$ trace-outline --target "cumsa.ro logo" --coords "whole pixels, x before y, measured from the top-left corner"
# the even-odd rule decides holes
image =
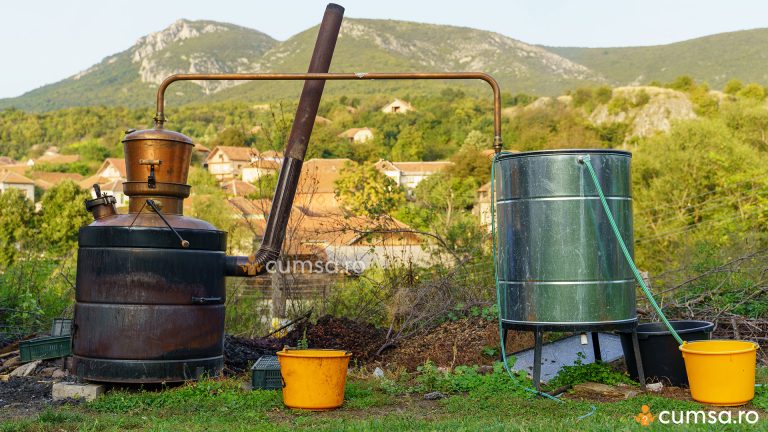
[[[746,423],[752,425],[756,424],[759,420],[759,415],[756,411],[748,410],[740,410],[736,411],[726,410],[710,410],[706,411],[702,410],[672,411],[667,410],[659,412],[657,415],[652,414],[648,405],[643,405],[640,413],[634,416],[634,420],[645,427],[655,422],[663,424],[719,424],[723,425],[732,424],[741,424]]]
[[[635,421],[644,426],[647,426],[654,422],[655,416],[651,413],[648,405],[643,405],[640,412],[634,417]]]

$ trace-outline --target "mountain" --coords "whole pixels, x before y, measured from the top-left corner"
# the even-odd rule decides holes
[[[608,48],[545,47],[528,44],[496,33],[468,28],[388,20],[345,19],[331,66],[332,72],[485,71],[498,79],[504,92],[523,92],[538,95],[556,95],[580,86],[645,84],[653,80],[668,81],[687,73],[718,88],[731,78],[768,83],[768,53],[763,49],[768,43],[768,28],[720,34],[667,45],[644,47]],[[73,106],[105,105],[152,108],[157,84],[172,73],[263,72],[305,72],[316,36],[317,25],[282,42],[255,30],[220,22],[179,20],[164,30],[142,37],[131,47],[67,79],[36,89],[16,98],[0,99],[0,109],[11,107],[32,111],[44,111]],[[175,83],[166,95],[169,105],[225,100],[266,101],[297,98],[301,84],[297,82],[232,82],[210,81]],[[445,83],[405,81],[389,82],[336,82],[327,83],[326,93],[351,95],[435,91],[450,84]],[[483,83],[465,83],[466,89],[487,93]]]
[[[62,81],[39,88],[16,98],[0,100],[0,108],[12,106],[27,110],[49,110],[71,106],[108,105],[151,106],[157,84],[168,74],[190,72],[305,72],[307,67],[318,28],[310,28],[281,43],[258,31],[219,22],[179,20],[166,29],[141,38],[129,49],[104,59],[101,63]],[[386,20],[345,19],[332,63],[332,71],[341,72],[373,71],[485,71],[497,76],[506,91],[546,94],[556,93],[585,82],[603,82],[602,78],[588,69],[539,47],[521,42],[496,33],[466,28]],[[233,99],[262,100],[297,97],[300,83],[265,83],[202,82],[176,84],[168,91],[169,104],[181,104],[195,101]],[[408,88],[432,88],[446,84],[404,82],[392,83],[362,83],[334,82],[327,85],[328,93],[346,92],[369,93]]]
[[[755,29],[713,35],[666,45],[641,47],[601,48],[542,47],[574,62],[585,66],[608,79],[613,85],[634,85],[647,83],[653,80],[668,82],[681,75],[690,75],[697,79],[707,82],[712,88],[719,89],[730,79],[735,78],[748,82],[768,83],[768,52],[765,48],[768,44],[768,29]]]
[[[74,106],[119,105],[131,107],[151,105],[158,84],[167,76],[176,72],[247,72],[259,69],[256,60],[279,42],[263,33],[235,25],[209,21],[190,21],[181,19],[177,21],[163,31],[152,33],[141,38],[129,49],[105,58],[99,63],[75,75],[61,81],[35,89],[19,97],[0,100],[0,108],[11,106],[27,110],[42,111]],[[197,85],[186,83],[174,88],[174,97],[187,103],[234,85],[234,82],[204,82]]]

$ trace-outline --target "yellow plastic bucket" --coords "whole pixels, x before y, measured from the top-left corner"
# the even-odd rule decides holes
[[[688,377],[691,394],[694,400],[708,404],[722,406],[736,406],[745,404],[754,398],[754,393],[757,345],[752,342],[728,340],[703,340],[685,343],[679,347],[683,356]]]
[[[351,353],[345,351],[335,350],[309,349],[303,350],[286,348],[277,353],[283,380],[283,400],[285,405],[290,408],[312,410],[328,410],[340,407],[343,402],[347,371]]]

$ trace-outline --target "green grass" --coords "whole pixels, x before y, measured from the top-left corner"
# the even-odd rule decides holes
[[[205,381],[163,391],[147,392],[114,391],[95,401],[81,406],[67,406],[49,409],[31,418],[14,420],[0,425],[0,431],[205,431],[372,430],[405,431],[418,430],[487,431],[544,431],[577,430],[581,431],[650,430],[679,426],[654,425],[650,428],[641,427],[633,420],[643,404],[648,405],[655,414],[663,410],[704,410],[698,403],[669,399],[652,395],[643,395],[624,401],[608,403],[568,400],[564,404],[520,394],[511,381],[500,382],[501,374],[475,375],[472,368],[458,369],[452,374],[429,370],[415,377],[403,375],[382,380],[351,378],[347,385],[344,406],[338,410],[326,412],[293,411],[283,407],[280,391],[249,391],[241,389],[241,380]],[[424,401],[422,395],[428,388],[426,380],[448,392],[448,398],[437,401]],[[581,420],[577,419],[594,408],[594,414]],[[398,382],[398,389],[394,391],[386,383]],[[752,429],[766,429],[765,423],[761,423]],[[702,426],[685,430],[712,430]],[[434,374],[443,374],[439,377],[423,378]]]

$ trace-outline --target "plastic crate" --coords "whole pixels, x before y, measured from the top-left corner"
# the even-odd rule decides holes
[[[66,336],[71,335],[72,319],[64,318],[55,318],[53,321],[50,336]]]
[[[20,354],[20,361],[24,363],[36,360],[64,357],[71,354],[71,336],[56,336],[54,337],[42,337],[24,341],[19,344]]]
[[[270,356],[262,356],[256,361],[251,369],[252,373],[252,389],[258,389],[273,390],[282,389],[283,384],[280,372],[280,366],[277,357],[269,355]]]

